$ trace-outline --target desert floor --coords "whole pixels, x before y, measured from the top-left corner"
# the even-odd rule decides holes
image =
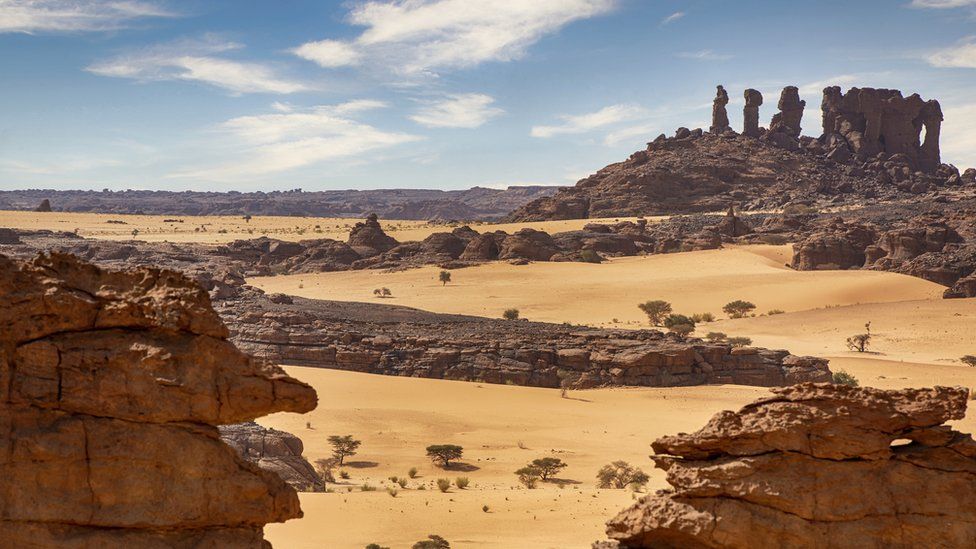
[[[289,241],[329,238],[345,241],[351,228],[362,218],[337,218],[257,216],[246,222],[242,216],[173,216],[11,211],[0,211],[0,227],[75,232],[81,236],[95,239],[215,243],[221,243],[264,236]],[[503,230],[509,233],[527,226],[552,233],[579,229],[587,223],[632,220],[636,218],[615,218],[504,224],[475,222],[467,224],[480,232]],[[380,222],[386,232],[399,241],[421,240],[434,232],[449,231],[461,225],[411,220],[384,220]],[[652,222],[661,218],[647,218]]]

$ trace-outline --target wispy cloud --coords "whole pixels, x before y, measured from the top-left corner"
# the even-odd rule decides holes
[[[674,55],[680,58],[693,60],[706,61],[719,61],[732,59],[734,56],[727,54],[723,54],[717,53],[710,49],[703,49],[703,50],[684,52],[680,52]]]
[[[976,7],[976,0],[913,0],[909,6],[917,8],[940,9],[946,9],[971,6]]]
[[[441,128],[475,128],[481,126],[491,119],[504,113],[503,109],[492,106],[495,99],[488,95],[474,93],[452,94],[441,100],[435,101],[420,109],[408,118],[426,127]]]
[[[976,68],[976,37],[970,36],[965,39],[956,45],[938,50],[926,57],[927,60],[932,66],[944,68]]]
[[[663,26],[667,25],[684,17],[686,13],[682,11],[678,11],[669,15],[661,20],[660,25]]]
[[[200,40],[184,40],[168,44],[159,45],[95,63],[85,69],[89,72],[103,76],[132,79],[140,82],[181,80],[200,82],[225,89],[235,94],[250,93],[264,93],[287,94],[309,89],[306,85],[296,81],[279,77],[271,67],[260,63],[237,61],[215,55],[242,49],[242,44],[209,37]]]
[[[356,39],[347,41],[329,39],[304,44],[294,49],[293,54],[328,68],[360,65],[381,66],[403,75],[417,75],[432,71],[469,67],[490,61],[509,61],[523,57],[528,48],[546,35],[556,32],[571,22],[607,13],[613,9],[616,0],[489,0],[416,0],[385,2],[371,1],[357,3],[350,12],[348,22],[366,28]]]
[[[420,136],[382,130],[354,119],[354,115],[387,106],[384,102],[372,100],[356,100],[336,105],[318,106],[308,109],[233,118],[220,125],[216,130],[229,139],[237,153],[236,157],[216,166],[172,174],[175,178],[227,181],[244,180],[338,159],[353,158],[375,150],[422,139]]]
[[[101,0],[0,0],[0,33],[81,32],[106,31],[124,28],[139,19],[158,17],[172,17],[177,15],[155,2],[132,0],[109,1]]]
[[[542,138],[549,138],[557,135],[568,134],[580,134],[622,122],[645,117],[648,112],[641,106],[630,104],[617,104],[605,107],[594,112],[578,115],[561,115],[557,117],[565,122],[559,125],[533,126],[530,133],[533,137]]]

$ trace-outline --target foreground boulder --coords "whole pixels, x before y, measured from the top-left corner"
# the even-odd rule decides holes
[[[653,444],[655,465],[666,471],[671,488],[646,497],[608,522],[607,535],[617,543],[600,542],[594,547],[706,547],[710,548],[789,547],[801,548],[830,547],[906,548],[911,547],[971,547],[976,535],[976,444],[970,435],[954,431],[943,423],[964,418],[968,395],[967,389],[942,387],[892,391],[827,384],[804,384],[771,390],[774,396],[758,400],[736,412],[722,411],[697,433],[663,437]]]
[[[228,332],[212,308],[206,293],[184,276],[170,271],[142,268],[126,272],[108,272],[68,255],[50,254],[23,263],[0,256],[0,380],[0,539],[9,547],[113,548],[118,547],[266,547],[262,534],[264,524],[302,516],[296,492],[275,475],[242,460],[220,437],[215,425],[248,421],[274,411],[307,412],[316,406],[315,390],[287,376],[277,367],[259,364],[227,342]]]
[[[240,456],[266,470],[273,472],[298,491],[320,492],[325,490],[325,483],[313,467],[303,456],[304,445],[298,437],[290,433],[270,428],[266,428],[254,422],[247,422],[239,424],[229,425],[219,427],[222,440],[235,449]]]

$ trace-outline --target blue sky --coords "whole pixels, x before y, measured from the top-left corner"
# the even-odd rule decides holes
[[[543,0],[254,1],[232,0],[0,0],[0,188],[256,190],[378,188],[458,188],[528,184],[570,184],[607,164],[623,159],[660,133],[672,133],[677,126],[707,127],[715,84],[724,84],[733,99],[729,113],[735,127],[741,124],[742,89],[753,86],[764,93],[761,122],[767,125],[782,85],[798,85],[806,102],[804,134],[820,135],[820,91],[825,85],[890,87],[940,100],[946,116],[942,136],[943,160],[964,167],[976,166],[976,0],[817,1]]]

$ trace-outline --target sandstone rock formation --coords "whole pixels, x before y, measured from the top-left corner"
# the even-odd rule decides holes
[[[851,88],[843,94],[838,86],[825,88],[822,102],[824,139],[832,146],[846,146],[852,153],[867,158],[883,152],[889,155],[904,155],[911,168],[933,173],[941,164],[938,140],[943,116],[939,103],[935,100],[925,101],[916,93],[904,98],[899,90],[866,88]],[[925,144],[920,143],[920,133],[924,127],[926,134]]]
[[[384,232],[378,221],[378,216],[374,213],[368,215],[365,221],[357,223],[350,232],[347,242],[350,247],[362,257],[367,257],[374,256],[387,251],[397,246],[398,242]]]
[[[801,135],[801,121],[806,102],[799,99],[798,87],[792,86],[787,86],[782,90],[778,105],[779,112],[773,116],[769,131],[773,133],[784,133],[792,137],[797,138]]]
[[[325,491],[325,482],[303,455],[304,445],[298,437],[290,433],[261,426],[254,422],[247,422],[238,424],[219,426],[220,434],[223,441],[236,450],[241,457],[265,470],[271,471],[297,490],[314,492]]]
[[[40,203],[34,210],[36,212],[51,212],[52,210],[51,204],[49,199],[45,198]]]
[[[762,94],[757,90],[749,88],[745,90],[744,94],[745,104],[743,110],[743,130],[742,135],[753,137],[757,137],[760,135],[759,120],[759,108],[763,102]]]
[[[727,131],[731,130],[726,107],[729,101],[728,95],[723,86],[719,85],[716,89],[716,96],[713,101],[712,122],[709,131],[714,134],[721,134]]]
[[[228,333],[201,289],[179,273],[151,268],[111,273],[70,256],[53,253],[23,263],[0,256],[0,294],[5,305],[0,310],[0,430],[0,539],[9,547],[123,548],[267,547],[262,538],[262,525],[302,516],[297,496],[280,478],[240,459],[220,438],[215,425],[245,421],[276,411],[306,412],[316,406],[315,390],[285,375],[279,368],[256,362],[227,342]]]
[[[672,488],[649,495],[608,522],[607,535],[621,547],[710,547],[738,548],[767,547],[866,547],[871,548],[970,547],[976,537],[976,444],[970,435],[956,432],[943,423],[964,417],[969,390],[944,387],[892,391],[827,384],[807,384],[771,389],[774,395],[749,404],[737,412],[721,412],[697,433],[663,437],[653,443],[655,465],[665,471]]]

